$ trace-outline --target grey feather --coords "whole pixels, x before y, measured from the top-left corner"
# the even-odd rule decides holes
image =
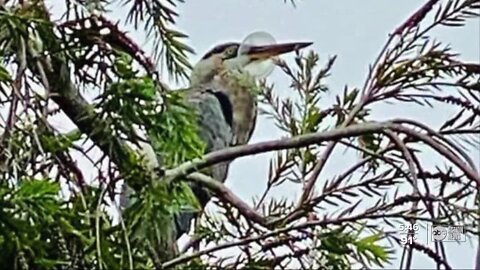
[[[206,143],[206,153],[226,148],[231,144],[233,136],[231,125],[232,113],[230,100],[218,91],[205,86],[202,88],[196,88],[185,91],[186,99],[189,104],[195,109],[198,114],[199,137]],[[192,209],[184,209],[176,218],[177,234],[177,238],[189,230],[193,218],[197,216],[196,210]],[[211,167],[210,169],[211,177],[222,182],[226,180],[228,172],[229,162],[224,162]],[[192,183],[191,187],[193,192],[197,198],[202,208],[207,204],[211,197],[211,195],[208,190]]]

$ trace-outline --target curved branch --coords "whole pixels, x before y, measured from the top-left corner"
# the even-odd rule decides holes
[[[103,121],[97,118],[93,108],[82,96],[70,78],[70,71],[65,60],[57,55],[53,55],[48,58],[39,56],[33,48],[29,46],[28,51],[29,58],[38,64],[32,69],[38,73],[36,75],[41,77],[45,76],[43,83],[45,88],[48,88],[52,99],[57,103],[62,110],[77,126],[82,133],[87,134],[92,141],[106,154],[107,154],[121,170],[128,156],[129,150],[125,143],[113,136],[108,127],[109,125]]]
[[[334,141],[345,138],[357,136],[369,133],[382,132],[386,129],[391,127],[392,123],[388,122],[372,123],[364,123],[336,129],[330,131],[314,133],[276,140],[240,146],[231,147],[210,153],[206,155],[202,158],[198,158],[180,165],[173,169],[165,170],[165,176],[170,179],[181,177],[189,174],[193,172],[218,163],[226,161],[230,161],[236,158],[272,151],[303,147],[314,144],[319,144],[328,141]]]
[[[211,190],[216,193],[218,197],[225,201],[234,206],[238,209],[240,213],[249,219],[264,226],[266,225],[266,219],[247,204],[237,197],[233,192],[220,182],[204,174],[200,173],[192,173],[187,176],[187,180],[195,182]]]
[[[194,172],[221,162],[230,161],[236,158],[267,152],[308,146],[308,145],[317,144],[328,141],[336,141],[345,138],[357,136],[369,133],[385,133],[385,129],[403,133],[422,141],[430,146],[439,153],[448,159],[465,173],[470,179],[476,181],[480,186],[480,176],[471,168],[448,149],[427,135],[415,131],[399,124],[394,124],[391,122],[382,122],[378,123],[365,123],[353,125],[328,131],[296,136],[295,137],[269,141],[247,145],[231,147],[209,153],[201,158],[194,159],[184,163],[174,168],[165,171],[165,175],[169,180],[188,175]]]
[[[391,121],[394,123],[403,124],[407,124],[420,128],[424,130],[430,135],[435,137],[444,142],[450,147],[454,150],[458,152],[472,168],[476,168],[475,164],[471,158],[459,147],[453,142],[443,136],[441,132],[438,132],[419,122],[410,119],[406,119],[400,118],[399,119],[395,119]]]
[[[418,181],[415,163],[411,154],[408,148],[398,136],[393,132],[386,130],[385,133],[401,151],[408,165],[410,173],[412,176],[412,185],[414,189],[414,195],[420,195],[420,191],[418,187]],[[410,268],[413,256],[413,249],[409,249],[406,247],[404,247],[404,253],[407,257],[406,262],[407,267]],[[411,207],[412,211],[418,210],[418,202],[414,202]],[[413,226],[415,223],[415,221],[411,219],[410,224]],[[411,229],[409,229],[409,233],[413,234],[415,232]],[[426,208],[428,205],[422,197],[422,200],[425,204]]]
[[[469,167],[466,163],[453,154],[449,149],[439,143],[429,136],[415,131],[409,128],[405,127],[401,125],[392,125],[392,130],[403,133],[420,140],[427,144],[437,152],[446,158],[454,164],[466,174],[468,178],[476,182],[478,187],[480,187],[480,175],[476,172],[474,168]]]
[[[408,148],[396,134],[388,130],[385,133],[401,151],[404,157],[409,168],[412,180],[412,185],[414,189],[415,194],[420,194],[420,191],[418,185],[418,181],[416,169],[414,161],[412,156]]]

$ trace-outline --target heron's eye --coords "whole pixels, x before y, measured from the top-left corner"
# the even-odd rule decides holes
[[[228,48],[227,48],[224,53],[224,58],[226,59],[235,57],[237,54],[237,47],[233,46]]]

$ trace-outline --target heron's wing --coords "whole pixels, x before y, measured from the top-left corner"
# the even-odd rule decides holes
[[[191,89],[185,93],[186,101],[197,111],[199,135],[202,140],[206,145],[206,153],[223,149],[230,146],[233,138],[232,125],[233,118],[232,105],[228,97],[222,92],[215,89],[207,88],[202,89]],[[210,176],[219,181],[224,182],[226,178],[228,169],[228,163],[221,163],[212,167]]]
[[[207,87],[203,88],[194,88],[183,91],[188,104],[194,108],[198,115],[198,122],[199,136],[206,145],[206,153],[223,149],[231,145],[233,137],[232,127],[233,117],[232,105],[228,97],[223,92],[210,88]],[[177,233],[177,238],[190,229],[191,220],[199,213],[195,210],[190,210],[186,209],[177,215],[176,219]],[[229,162],[225,162],[214,165],[206,171],[209,175],[216,180],[221,182],[225,182],[228,172]],[[211,197],[210,191],[196,184],[191,184],[192,190],[201,205],[202,209],[206,206]]]
[[[200,137],[206,145],[206,153],[226,148],[231,145],[233,139],[232,130],[233,114],[232,105],[228,97],[220,91],[216,90],[212,87],[206,87],[202,88],[192,88],[179,90],[184,96],[186,101],[196,112],[198,116],[198,128]],[[177,239],[190,228],[191,220],[198,215],[198,211],[194,209],[184,209],[175,218]],[[225,182],[228,172],[229,162],[225,162],[214,165],[204,172],[218,181]],[[150,137],[150,144],[142,143],[142,151],[148,159],[151,166],[155,167],[161,164],[161,153],[156,155],[151,145],[152,141]],[[201,205],[203,209],[210,199],[211,195],[208,190],[198,185],[190,184],[192,190]],[[130,199],[130,195],[133,191],[124,183],[120,200],[122,210],[132,203]]]

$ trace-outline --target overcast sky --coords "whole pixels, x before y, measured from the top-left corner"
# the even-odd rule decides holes
[[[403,1],[383,0],[342,0],[330,1],[322,0],[298,1],[296,9],[280,0],[198,0],[179,5],[180,16],[178,28],[190,35],[189,44],[194,47],[198,54],[191,59],[194,63],[203,53],[217,43],[228,41],[240,41],[249,33],[260,30],[270,32],[278,42],[287,41],[314,41],[313,49],[317,51],[325,62],[328,56],[339,55],[331,76],[327,81],[332,92],[323,99],[321,104],[329,105],[335,95],[341,92],[345,85],[360,87],[365,77],[368,67],[384,43],[388,34],[414,11],[426,1],[416,0]],[[268,164],[270,155],[259,155],[253,157],[245,158],[235,161],[231,168],[227,184],[233,190],[243,199],[250,201],[252,196],[260,194],[265,186]],[[461,53],[464,60],[478,62],[480,58],[480,21],[471,21],[465,28],[442,28],[433,33],[436,38],[452,45],[455,50]],[[403,106],[381,106],[373,113],[380,119],[390,118],[395,115],[405,117],[416,117],[435,125],[441,119],[452,115],[454,111],[443,109],[431,110],[425,113],[425,109]],[[474,246],[467,243],[461,246],[448,244],[447,249],[451,265],[455,268],[471,268],[474,260]],[[274,139],[281,136],[272,123],[261,117],[258,122],[252,142]],[[325,179],[344,167],[345,162],[354,161],[358,156],[352,155],[344,156],[339,153],[327,164],[326,171],[320,176]],[[276,91],[287,96],[289,81],[277,69],[270,78],[277,86]],[[430,268],[435,266],[425,256],[417,254],[414,259],[414,268]],[[287,196],[294,199],[300,194],[287,187],[276,190],[275,196]],[[132,33],[139,40],[145,40],[145,36],[142,32]],[[125,15],[114,10],[114,14],[121,18]],[[473,157],[478,163],[480,156],[478,152]],[[399,264],[394,264],[390,268],[396,268]]]

